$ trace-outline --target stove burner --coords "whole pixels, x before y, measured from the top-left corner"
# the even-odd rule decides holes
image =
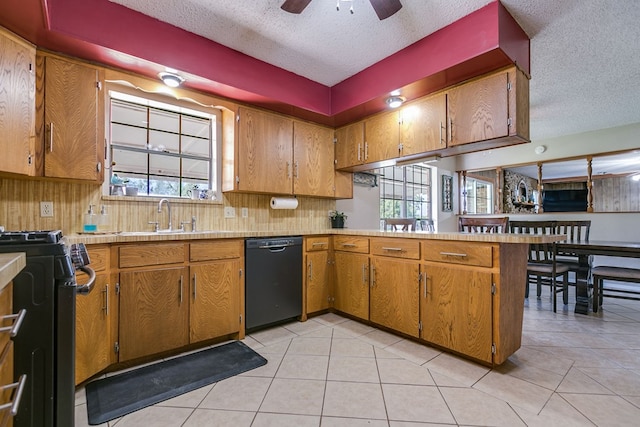
[[[0,244],[18,244],[22,243],[26,244],[33,243],[59,243],[62,239],[63,236],[61,230],[55,230],[51,231],[6,231],[0,232]]]

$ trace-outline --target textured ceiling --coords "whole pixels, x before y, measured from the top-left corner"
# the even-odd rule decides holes
[[[349,14],[349,2],[341,1],[341,10],[336,12],[336,0],[315,0],[298,16],[280,10],[281,0],[110,0],[205,37],[264,61],[329,86],[333,85],[458,19],[486,5],[491,0],[402,0],[403,8],[390,18],[379,22],[368,0],[353,0],[355,14]],[[502,2],[531,38],[531,136],[533,141],[640,122],[640,3],[636,0],[504,0]]]

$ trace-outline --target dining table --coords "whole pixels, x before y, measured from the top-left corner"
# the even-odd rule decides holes
[[[576,296],[575,313],[580,314],[588,314],[592,303],[593,294],[591,284],[592,284],[591,269],[593,265],[593,258],[596,256],[615,257],[634,258],[640,258],[640,243],[636,242],[628,242],[596,240],[574,241],[565,240],[556,243],[556,250],[558,255],[572,255],[577,256],[579,267],[576,274]]]

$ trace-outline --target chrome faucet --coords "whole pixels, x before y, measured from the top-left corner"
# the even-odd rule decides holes
[[[172,221],[171,206],[169,200],[165,198],[164,198],[159,201],[158,208],[158,213],[162,213],[162,207],[163,203],[166,203],[168,215],[168,230],[171,231],[172,229]]]

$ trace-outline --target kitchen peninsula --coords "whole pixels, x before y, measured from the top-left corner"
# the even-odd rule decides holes
[[[90,343],[78,338],[77,353],[85,347],[94,351],[101,346],[120,351],[115,354],[111,351],[101,365],[85,369],[85,373],[75,379],[79,383],[102,371],[128,363],[137,363],[187,348],[195,348],[223,339],[244,338],[244,255],[241,249],[244,238],[304,235],[302,320],[319,313],[334,311],[429,345],[435,346],[489,366],[499,365],[520,348],[528,243],[561,240],[562,235],[524,236],[508,234],[443,233],[321,229],[283,233],[279,231],[233,231],[166,233],[126,233],[99,235],[68,235],[68,243],[86,243],[94,266],[94,258],[100,264],[98,275],[104,278],[102,291],[98,290],[97,311],[104,305],[102,298],[113,298],[111,313],[92,322],[107,322],[106,335],[92,336]],[[196,302],[195,273],[208,266],[221,273],[205,276],[209,278],[223,277],[222,281],[198,280],[197,296],[210,290],[208,312],[215,313],[225,327],[214,335],[202,336],[196,333],[199,320],[193,317]],[[143,311],[147,321],[169,321],[173,329],[162,334],[175,333],[175,340],[150,350],[134,343],[159,341],[154,336],[144,337],[145,330],[126,314],[125,305]],[[141,293],[123,288],[142,285],[142,278],[132,278],[130,274],[148,274],[152,285]],[[142,335],[128,340],[130,349],[123,340],[134,326]],[[156,300],[143,300],[152,288],[164,293]],[[91,319],[78,319],[78,327],[90,328]],[[180,323],[168,318],[174,309]],[[118,283],[109,288],[107,281]],[[163,280],[176,285],[160,284]],[[132,297],[136,302],[122,300]],[[78,313],[87,312],[79,306]]]

